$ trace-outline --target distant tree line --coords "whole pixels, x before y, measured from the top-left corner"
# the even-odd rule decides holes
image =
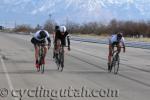
[[[109,35],[114,34],[118,32],[123,32],[125,37],[137,37],[135,38],[144,37],[150,37],[150,21],[146,22],[142,21],[137,22],[131,21],[118,21],[114,19],[115,20],[112,20],[107,24],[106,25],[99,22],[92,22],[81,24],[76,23],[74,22],[68,21],[66,24],[66,26],[68,30],[71,34],[83,34],[100,35]],[[52,33],[54,30],[55,25],[57,25],[57,23],[53,20],[47,20],[43,26],[38,25],[34,28],[33,28],[28,25],[19,25],[13,30],[16,32],[33,32],[37,31],[37,30],[42,28],[47,30],[48,32]]]
[[[39,24],[38,23],[36,27],[34,27],[34,28],[27,24],[19,25],[18,25],[11,31],[14,32],[26,32],[24,33],[36,32],[37,30],[44,29],[51,33],[52,32],[54,31],[54,28],[56,24],[55,22],[51,20],[47,20],[43,26]]]
[[[13,30],[13,32],[32,32],[34,30],[30,25],[24,24],[22,25],[17,25]]]
[[[124,36],[129,37],[137,37],[135,38],[144,37],[150,37],[150,21],[146,22],[142,21],[138,22],[130,21],[123,21],[112,20],[109,24],[105,25],[101,23],[95,22],[91,22],[80,25],[76,23],[70,22],[69,22],[67,26],[70,31],[70,32],[75,34],[76,33],[84,34],[88,34],[105,35],[109,35],[114,34],[118,32],[123,32],[124,34]]]

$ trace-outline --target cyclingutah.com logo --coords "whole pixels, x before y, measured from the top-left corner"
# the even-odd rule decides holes
[[[38,99],[36,98],[42,98],[40,99],[44,98],[44,100],[48,99],[52,100],[50,99],[68,98],[98,98],[111,97],[116,98],[114,97],[119,97],[119,90],[107,89],[94,89],[88,88],[85,86],[82,87],[77,89],[78,88],[74,88],[71,86],[67,87],[69,88],[51,89],[47,89],[42,86],[38,86],[34,89],[16,89],[9,91],[9,90],[5,88],[1,88],[0,91],[0,98],[5,98],[9,96],[10,96],[17,99],[21,100],[29,98],[29,99],[32,98]]]

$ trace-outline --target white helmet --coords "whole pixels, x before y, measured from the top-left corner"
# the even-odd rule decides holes
[[[60,32],[66,32],[66,27],[64,26],[60,26]]]

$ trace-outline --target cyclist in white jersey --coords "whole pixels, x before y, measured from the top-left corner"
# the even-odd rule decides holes
[[[125,52],[125,40],[122,33],[121,34],[120,32],[116,34],[111,36],[111,38],[109,38],[109,48],[108,61],[108,70],[110,68],[112,56],[112,51],[113,51],[115,46],[116,46],[119,53],[120,53],[121,49],[122,46],[123,48],[123,52]]]
[[[38,62],[38,50],[39,52],[38,48],[39,50],[38,45],[39,44],[45,43],[44,44],[46,43],[46,38],[48,42],[48,50],[50,48],[51,42],[49,33],[45,30],[40,30],[36,32],[31,40],[31,42],[34,46],[35,50],[35,58],[36,62],[35,60],[35,66],[38,68],[39,67]],[[47,52],[47,48],[45,46],[44,48],[44,56],[45,56]],[[45,61],[42,62],[45,64]]]

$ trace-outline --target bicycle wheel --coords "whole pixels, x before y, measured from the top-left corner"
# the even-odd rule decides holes
[[[60,54],[61,56],[60,51],[56,53],[55,54],[55,62],[58,68],[57,67],[58,71],[60,67],[60,56],[61,58]]]
[[[113,53],[112,57],[112,61],[109,67],[109,64],[108,67],[108,71],[111,72],[113,68],[114,67],[116,62],[115,61],[115,57]]]
[[[60,54],[60,61],[61,71],[63,71],[64,65],[64,48],[62,46],[62,50]]]
[[[41,67],[41,73],[44,73],[45,68],[44,70],[44,64],[42,64]]]
[[[112,66],[113,68],[112,64],[113,63],[109,64],[108,65],[108,72],[111,72],[112,70]],[[112,60],[112,62],[113,62],[113,61]]]
[[[44,51],[43,47],[40,47],[39,52],[39,71],[41,71],[41,73],[44,73]]]
[[[118,54],[116,57],[116,66],[115,67],[114,74],[117,74],[119,69],[120,59]]]
[[[56,63],[59,71],[60,65],[60,51],[57,55],[57,61],[56,59],[57,62]]]
[[[115,56],[116,52],[114,50],[112,53],[112,57],[111,55],[112,59],[110,66],[108,63],[108,71],[111,72],[113,68],[114,67],[116,62],[115,61]]]
[[[39,47],[39,51],[38,62],[38,66],[39,64],[37,71],[39,72],[41,69],[41,59],[42,53],[40,45]]]
[[[114,74],[117,74],[119,69],[119,61],[120,61],[118,53],[117,55],[116,53],[115,57],[114,70]]]
[[[39,61],[39,71],[41,71],[41,73],[44,73],[44,66],[43,61],[43,57],[40,56]]]
[[[112,61],[109,71],[111,72],[113,68],[114,68],[116,64],[114,55]]]

